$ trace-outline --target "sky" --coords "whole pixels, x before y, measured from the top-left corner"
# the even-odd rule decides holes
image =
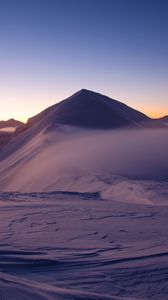
[[[83,88],[99,92],[121,101],[153,117],[157,117],[168,114],[168,0],[163,0],[0,0],[0,120],[5,120],[12,117],[24,121],[49,106],[56,103]]]

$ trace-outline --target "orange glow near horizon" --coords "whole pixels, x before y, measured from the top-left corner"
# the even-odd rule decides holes
[[[168,115],[168,112],[162,111],[157,111],[159,112],[153,111],[154,112],[147,110],[146,112],[144,109],[143,113],[144,113],[151,118],[157,118],[155,119],[163,117],[167,115]]]
[[[39,111],[37,108],[33,113],[33,110],[30,110],[30,112],[26,112],[28,113],[24,116],[23,114],[18,114],[14,112],[13,115],[7,116],[9,114],[4,114],[4,118],[3,116],[1,116],[0,121],[3,120],[5,121],[10,119],[13,118],[20,121],[24,123],[26,123],[28,119],[39,113],[46,108],[50,106],[49,104],[48,106],[44,107],[39,107]],[[168,111],[161,110],[157,110],[157,111],[153,109],[153,111],[148,108],[148,109],[143,108],[143,109],[138,107],[132,106],[135,109],[145,114],[151,118],[160,118],[164,116],[168,115]],[[53,104],[55,104],[54,102]]]

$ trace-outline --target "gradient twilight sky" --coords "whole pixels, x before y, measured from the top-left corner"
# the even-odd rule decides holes
[[[103,93],[113,98],[121,101],[153,117],[168,114],[168,0],[163,0],[0,0],[0,120],[13,117],[25,121],[29,117],[39,112],[45,108],[69,96],[82,88],[88,89]]]

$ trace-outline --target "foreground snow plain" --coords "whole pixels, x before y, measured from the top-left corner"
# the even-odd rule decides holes
[[[150,182],[147,189],[142,181],[125,181],[118,178],[113,183],[120,185],[120,192],[125,185],[131,193],[135,190],[141,191],[142,199],[146,190],[154,192],[147,195],[150,200],[141,203],[133,200],[133,195],[129,202],[123,202],[115,199],[116,192],[113,199],[104,199],[100,193],[60,192],[38,193],[0,193],[0,247],[0,300],[20,300],[83,299],[143,299],[164,300],[168,299],[168,250],[167,227],[168,212],[166,186],[162,195],[159,194],[162,189],[159,183]],[[160,195],[160,200],[156,200],[156,195]]]

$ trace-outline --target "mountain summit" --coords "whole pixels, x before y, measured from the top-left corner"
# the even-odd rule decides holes
[[[84,89],[82,89],[74,94],[70,97],[48,108],[39,114],[32,118],[28,119],[28,124],[32,126],[33,124],[43,120],[46,123],[55,124],[63,124],[80,127],[96,129],[103,129],[123,127],[129,126],[130,127],[142,127],[142,124],[150,120],[146,115],[118,101],[98,93]]]

